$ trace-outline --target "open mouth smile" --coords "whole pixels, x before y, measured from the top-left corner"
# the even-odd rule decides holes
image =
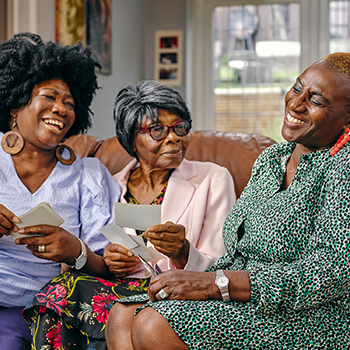
[[[58,127],[59,130],[62,130],[64,127],[64,123],[58,120],[52,119],[43,119],[43,121],[45,124]]]
[[[299,119],[297,119],[293,117],[288,113],[286,117],[286,119],[287,119],[289,123],[296,124],[305,124],[307,123]]]

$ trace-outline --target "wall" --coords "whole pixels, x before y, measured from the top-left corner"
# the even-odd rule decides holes
[[[105,139],[115,135],[115,130],[113,118],[113,104],[116,96],[119,90],[127,85],[134,84],[140,80],[144,79],[144,20],[143,16],[144,10],[144,5],[143,0],[113,0],[112,49],[112,75],[106,75],[98,74],[98,81],[101,88],[97,93],[92,104],[92,110],[95,114],[93,118],[93,127],[89,132],[89,134]]]
[[[187,0],[145,0],[144,16],[145,20],[145,79],[154,79],[154,61],[155,45],[154,38],[156,30],[168,30],[183,29],[183,61],[184,65],[183,68],[182,85],[178,87],[173,88],[178,91],[185,100],[186,98],[186,81],[185,77],[186,69],[186,40]]]

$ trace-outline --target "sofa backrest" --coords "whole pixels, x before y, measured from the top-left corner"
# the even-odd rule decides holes
[[[191,133],[190,144],[185,157],[187,160],[206,161],[213,162],[227,168],[233,177],[237,196],[239,196],[249,180],[253,164],[260,153],[267,147],[275,143],[272,139],[258,134],[237,133],[210,131],[195,131]],[[115,136],[104,141],[96,137],[84,134],[80,134],[69,138],[65,143],[72,147],[75,152],[81,157],[97,157],[102,161],[113,175],[118,172],[132,159],[122,147]]]

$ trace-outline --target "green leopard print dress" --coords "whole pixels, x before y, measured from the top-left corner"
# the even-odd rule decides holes
[[[287,190],[280,190],[285,174],[285,165],[295,146],[289,142],[271,146],[262,153],[254,165],[250,181],[225,221],[223,233],[227,251],[211,269],[248,270],[251,284],[251,302],[225,302],[219,300],[199,301],[170,301],[149,302],[143,307],[152,307],[164,316],[189,349],[303,349],[350,349],[350,148],[348,144],[332,158],[329,153],[330,148],[303,155],[294,178]],[[127,302],[147,300],[147,295],[125,298],[119,302]],[[240,241],[237,233],[240,226],[244,233]]]

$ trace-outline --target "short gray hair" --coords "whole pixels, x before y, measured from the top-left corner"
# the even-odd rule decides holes
[[[135,126],[139,131],[141,126],[141,122],[144,115],[153,122],[158,122],[158,110],[162,109],[170,111],[179,117],[183,120],[190,120],[191,116],[185,102],[179,93],[167,85],[154,81],[140,81],[135,86],[131,85],[121,90],[117,95],[114,106],[114,117],[116,128],[116,135],[120,143],[127,152],[133,157],[137,157],[133,149],[135,132]]]

